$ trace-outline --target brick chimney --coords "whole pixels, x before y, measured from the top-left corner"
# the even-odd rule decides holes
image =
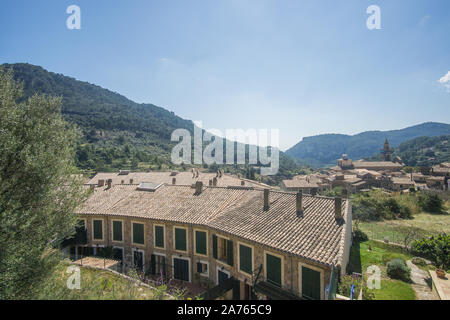
[[[203,183],[201,181],[197,181],[195,184],[195,191],[196,189],[195,193],[198,195],[201,194],[203,187]]]
[[[108,179],[107,182],[108,189],[112,187],[112,179]]]
[[[176,177],[172,178],[172,185],[175,185],[176,183],[176,178],[174,178]]]
[[[217,177],[214,177],[213,180],[213,186],[217,186]]]
[[[211,178],[209,181],[209,186],[212,186],[213,182]]]
[[[296,195],[296,212],[301,215],[303,213],[302,196],[302,190],[299,190]]]
[[[335,218],[338,220],[343,218],[342,213],[342,198],[338,197],[336,197],[335,200]]]
[[[270,210],[269,209],[269,189],[264,189],[264,206],[263,210],[266,211]]]
[[[241,186],[245,186],[245,181],[243,180],[241,180]]]
[[[105,180],[103,179],[99,179],[98,182],[98,187],[101,187],[105,185]]]
[[[132,179],[130,179],[130,184],[133,184],[134,180]]]

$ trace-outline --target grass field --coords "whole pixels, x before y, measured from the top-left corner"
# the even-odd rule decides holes
[[[115,299],[138,300],[151,300],[158,299],[162,297],[160,290],[153,290],[144,286],[137,286],[134,282],[120,276],[107,270],[101,270],[84,267],[80,267],[80,272],[81,278],[80,285],[80,289],[67,289],[67,281],[71,274],[66,272],[70,264],[62,262],[57,267],[48,281],[39,289],[39,293],[36,299],[63,300],[111,300]]]
[[[372,239],[382,240],[386,238],[391,242],[403,244],[405,237],[411,230],[415,230],[416,234],[416,237],[425,237],[438,234],[443,232],[450,233],[450,214],[432,214],[423,212],[415,214],[413,219],[406,219],[388,220],[373,222],[360,222],[358,227]]]
[[[372,265],[375,265],[379,267],[381,271],[381,288],[372,290],[375,300],[416,300],[416,295],[410,284],[402,281],[390,279],[386,273],[386,263],[395,258],[401,258],[408,260],[413,257],[403,249],[375,241],[370,240],[362,243],[354,243],[351,250],[350,259],[348,268],[350,273],[353,272],[362,273],[366,278],[372,274],[367,273],[367,268]]]

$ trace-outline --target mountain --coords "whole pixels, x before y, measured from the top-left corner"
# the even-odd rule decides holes
[[[338,160],[344,152],[351,158],[355,160],[372,156],[380,151],[386,138],[389,140],[391,147],[396,147],[401,143],[414,138],[425,136],[431,137],[450,134],[450,124],[431,122],[421,124],[398,130],[384,131],[369,131],[360,133],[355,135],[333,134],[325,134],[303,138],[301,141],[286,151],[286,154],[294,158],[299,163],[311,165],[319,167],[335,165]]]
[[[442,135],[444,136],[432,137],[419,137],[400,144],[394,151],[394,156],[399,156],[406,165],[411,166],[420,166],[429,167],[444,162],[450,162],[450,135]]]
[[[23,83],[23,100],[36,93],[62,97],[62,114],[66,120],[77,125],[82,133],[82,138],[77,148],[76,164],[80,169],[96,171],[115,171],[121,169],[143,170],[148,168],[155,169],[180,169],[171,163],[170,156],[172,148],[176,143],[170,141],[171,133],[178,128],[186,129],[193,133],[194,125],[192,121],[183,119],[177,116],[172,112],[152,104],[138,104],[119,94],[86,82],[79,81],[73,78],[47,71],[43,67],[21,63],[16,64],[4,64],[0,66],[6,69],[12,68],[15,79]],[[280,172],[276,177],[268,178],[268,182],[275,182],[298,172],[299,166],[291,159],[280,151]],[[248,174],[254,170],[246,166],[228,166],[228,171]],[[181,169],[186,169],[185,165]]]

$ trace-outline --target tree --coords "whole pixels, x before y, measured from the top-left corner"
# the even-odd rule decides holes
[[[75,129],[67,124],[61,116],[61,99],[47,96],[34,95],[25,101],[18,102],[22,94],[22,86],[14,81],[12,71],[0,70],[0,244],[0,299],[18,299],[31,297],[35,289],[53,270],[59,260],[57,247],[63,238],[74,235],[77,218],[73,211],[85,197],[80,180],[69,175],[75,172],[73,165],[75,151],[73,147],[78,135]]]

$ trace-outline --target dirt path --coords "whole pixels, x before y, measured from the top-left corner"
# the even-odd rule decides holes
[[[426,271],[422,270],[419,268],[408,259],[407,265],[411,270],[411,279],[413,283],[411,286],[415,290],[418,300],[439,300],[439,298],[433,293],[429,284],[431,284],[431,279],[429,275]]]

